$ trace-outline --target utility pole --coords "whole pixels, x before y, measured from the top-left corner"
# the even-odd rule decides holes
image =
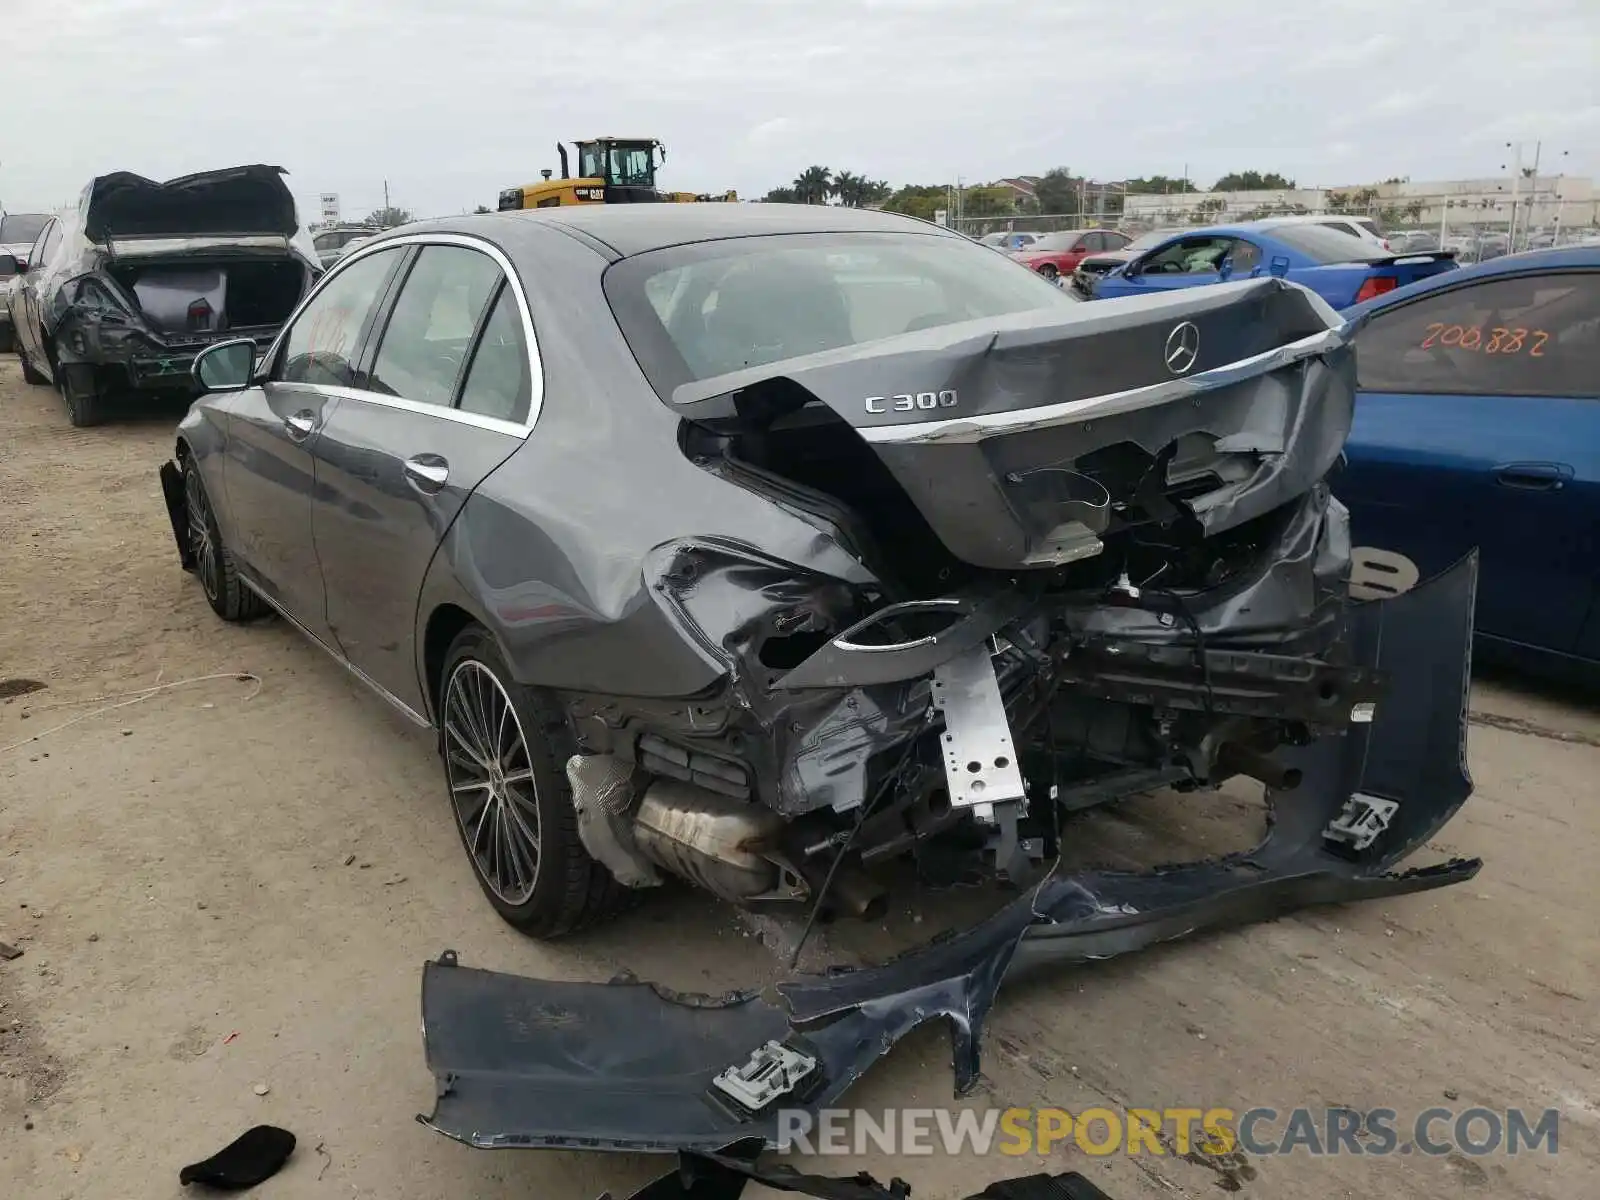
[[[390,214],[390,203],[389,186],[386,178],[383,182],[384,204],[384,219],[388,221]]]

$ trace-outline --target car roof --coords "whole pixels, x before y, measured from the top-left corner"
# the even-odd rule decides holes
[[[1265,218],[1257,222],[1250,222],[1258,225],[1323,223],[1329,221],[1343,221],[1356,222],[1374,220],[1370,215],[1361,214],[1325,213],[1323,214],[1286,214]]]
[[[957,237],[955,231],[902,215],[841,206],[755,203],[696,202],[690,203],[596,204],[466,215],[406,225],[405,232],[454,232],[483,235],[493,241],[510,234],[510,224],[554,226],[603,245],[624,257],[670,246],[739,237],[842,232],[895,232]]]
[[[1503,255],[1487,261],[1430,276],[1406,286],[1384,294],[1346,310],[1345,315],[1352,319],[1367,315],[1389,306],[1446,286],[1456,286],[1476,280],[1532,272],[1588,268],[1600,268],[1600,245],[1594,246],[1570,246],[1526,251],[1512,255]]]

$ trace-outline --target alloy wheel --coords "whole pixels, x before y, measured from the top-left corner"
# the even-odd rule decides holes
[[[214,539],[211,534],[211,517],[205,491],[197,470],[191,467],[185,477],[185,504],[188,520],[188,538],[190,551],[196,565],[196,570],[208,599],[216,602],[220,591],[219,568],[220,564]]]
[[[442,707],[446,773],[453,805],[466,844],[481,877],[499,899],[511,906],[526,903],[534,891],[540,864],[540,828],[537,791],[524,730],[506,691],[492,671],[474,658],[460,662],[448,678]]]

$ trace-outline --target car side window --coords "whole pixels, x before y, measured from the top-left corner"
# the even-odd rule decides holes
[[[1119,250],[1125,247],[1133,240],[1125,234],[1118,232],[1107,232],[1102,234],[1106,250]]]
[[[1190,274],[1215,272],[1233,241],[1224,237],[1192,237],[1182,239],[1170,245],[1145,261],[1140,270],[1148,274]]]
[[[1359,386],[1364,390],[1391,393],[1600,397],[1594,365],[1600,358],[1600,271],[1532,274],[1488,280],[1452,289],[1378,313],[1356,339]]]
[[[1245,239],[1237,239],[1228,254],[1234,274],[1247,274],[1262,264],[1262,254],[1260,248]]]
[[[52,219],[41,231],[34,245],[29,251],[27,260],[30,270],[37,269],[42,266],[48,253],[54,249],[55,241],[52,240],[60,222]]]
[[[425,245],[405,279],[385,329],[367,386],[370,390],[421,403],[449,406],[478,322],[503,275],[495,260],[480,251],[456,245]]]
[[[526,422],[529,412],[531,395],[530,362],[518,304],[510,286],[502,286],[484,325],[463,385],[458,406],[463,411],[518,423]]]
[[[375,308],[391,271],[399,261],[400,249],[383,250],[355,260],[334,275],[301,312],[288,332],[272,379],[280,382],[332,386],[354,386],[354,361],[360,346],[362,329]]]
[[[1084,235],[1080,240],[1078,248],[1089,253],[1099,252],[1105,248],[1103,235],[1096,232]]]

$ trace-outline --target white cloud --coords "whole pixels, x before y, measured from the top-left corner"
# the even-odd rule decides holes
[[[125,168],[160,177],[244,161],[279,162],[308,210],[320,191],[338,191],[352,214],[381,204],[385,179],[395,201],[425,214],[467,209],[555,164],[553,142],[612,131],[660,136],[671,149],[664,186],[758,195],[815,162],[901,183],[993,178],[1063,165],[1103,178],[1188,171],[1202,184],[1229,170],[1276,170],[1307,185],[1400,175],[1434,179],[1494,173],[1507,140],[1544,138],[1574,174],[1600,174],[1600,111],[1596,107],[1600,6],[1593,0],[1519,0],[1514,21],[1491,0],[1322,0],[1316,5],[1271,5],[1265,0],[1148,0],[1126,16],[1086,0],[585,0],[247,0],[196,6],[162,0],[4,0],[10,56],[5,94],[37,108],[38,122],[0,156],[0,200],[15,208],[66,201],[95,173]]]

